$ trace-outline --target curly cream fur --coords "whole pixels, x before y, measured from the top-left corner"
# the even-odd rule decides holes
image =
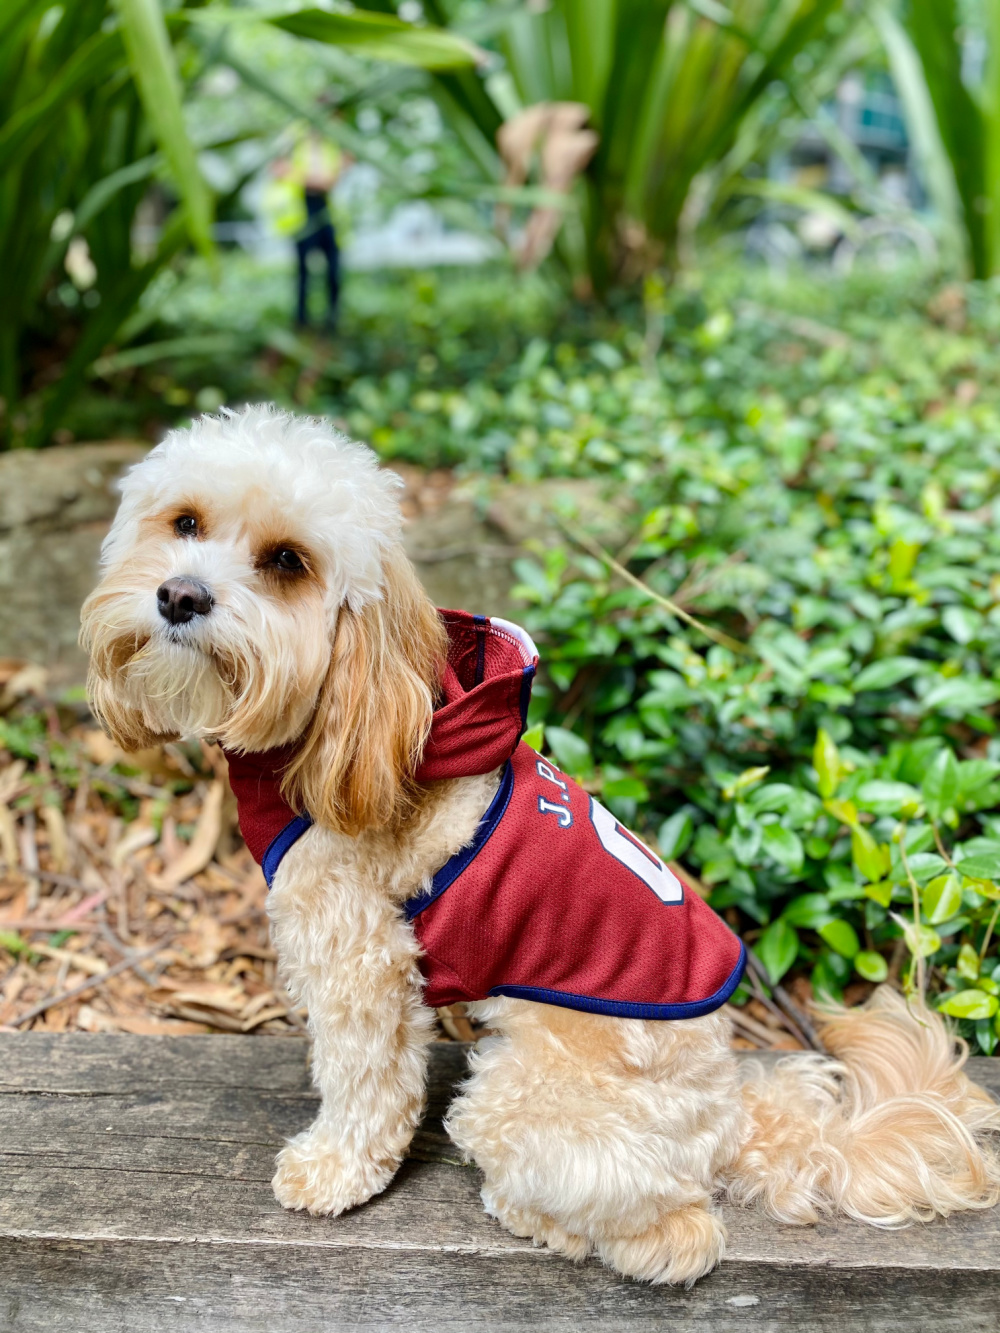
[[[278,1156],[274,1191],[284,1206],[333,1215],[362,1203],[390,1182],[421,1114],[433,1015],[422,1003],[418,945],[400,906],[470,839],[497,786],[497,774],[417,787],[411,777],[427,734],[443,648],[440,627],[401,550],[395,484],[369,453],[313,420],[252,407],[174,432],[125,479],[122,506],[105,546],[103,579],[84,609],[82,637],[90,650],[94,710],[127,749],[182,732],[215,736],[238,750],[302,741],[286,790],[318,820],[284,857],[268,902],[279,961],[292,993],[308,1007],[321,1109],[313,1125],[288,1143]],[[994,1203],[1000,1191],[1000,1167],[991,1134],[1000,1127],[1000,1109],[964,1075],[943,1021],[883,989],[865,1009],[828,1011],[823,1031],[832,1056],[793,1057],[742,1084],[722,1015],[674,1023],[616,1019],[510,999],[482,1001],[477,1010],[493,1031],[472,1054],[470,1078],[447,1115],[451,1137],[483,1172],[483,1203],[508,1229],[578,1260],[594,1253],[619,1272],[654,1282],[691,1283],[720,1261],[726,1240],[716,1205],[720,1192],[789,1223],[808,1223],[833,1210],[886,1227]],[[155,588],[173,574],[201,578],[216,597],[212,613],[180,628],[166,626],[156,613]],[[308,553],[308,575],[288,585],[267,574],[260,554],[276,539],[294,541]],[[197,542],[179,540],[170,523],[179,508],[197,510],[204,529]]]

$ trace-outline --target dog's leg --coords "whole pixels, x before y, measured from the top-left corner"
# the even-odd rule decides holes
[[[389,1184],[406,1150],[423,1107],[428,1043],[432,1039],[433,1013],[421,1006],[416,941],[397,909],[377,887],[374,874],[366,874],[363,849],[352,841],[314,827],[286,854],[267,903],[281,971],[294,998],[307,1006],[312,1039],[312,1075],[323,1101],[313,1126],[289,1141],[279,1154],[273,1185],[278,1202],[288,1208],[335,1215],[364,1202]],[[356,844],[346,854],[344,844]]]
[[[725,1231],[711,1204],[717,1174],[738,1152],[744,1126],[726,1020],[716,1016],[679,1023],[649,1023],[608,1018],[514,1000],[498,1000],[481,1007],[485,1019],[502,1034],[473,1055],[473,1078],[450,1110],[447,1125],[453,1139],[484,1171],[483,1199],[487,1209],[511,1230],[578,1260],[594,1252],[618,1272],[656,1282],[691,1283],[716,1265],[724,1251]]]

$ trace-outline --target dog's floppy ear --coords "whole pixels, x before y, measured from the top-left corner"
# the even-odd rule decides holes
[[[356,612],[345,605],[340,612],[329,667],[314,716],[282,783],[287,799],[322,825],[353,835],[371,826],[394,824],[408,807],[407,788],[430,729],[434,700],[446,654],[446,635],[441,621],[401,549],[385,556],[383,597]]]

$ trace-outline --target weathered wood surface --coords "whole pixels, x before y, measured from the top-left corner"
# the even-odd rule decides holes
[[[464,1049],[455,1043],[435,1045],[430,1111],[409,1160],[388,1192],[353,1213],[333,1220],[281,1212],[269,1191],[273,1157],[283,1138],[308,1125],[315,1107],[302,1040],[225,1037],[178,1037],[0,1035],[0,1333],[302,1333],[397,1329],[531,1333],[770,1330],[810,1333],[927,1329],[948,1333],[995,1333],[1000,1327],[1000,1209],[891,1233],[840,1222],[804,1229],[776,1226],[751,1213],[729,1211],[730,1253],[721,1269],[690,1291],[646,1287],[617,1278],[594,1262],[577,1266],[510,1236],[481,1211],[476,1172],[459,1164],[438,1120],[464,1065]],[[1000,1061],[973,1061],[978,1080],[1000,1093]]]

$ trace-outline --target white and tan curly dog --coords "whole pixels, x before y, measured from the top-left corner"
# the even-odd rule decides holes
[[[120,510],[104,546],[102,579],[82,612],[94,711],[125,750],[184,735],[216,738],[228,752],[245,835],[272,883],[268,906],[282,973],[308,1014],[321,1107],[314,1124],[279,1152],[273,1190],[283,1206],[332,1216],[363,1203],[390,1183],[421,1114],[434,1004],[467,997],[496,1034],[481,1043],[446,1123],[455,1142],[482,1169],[485,1208],[511,1230],[578,1260],[594,1252],[620,1273],[660,1282],[691,1283],[720,1261],[726,1236],[714,1203],[722,1192],[791,1223],[808,1223],[833,1209],[884,1226],[993,1204],[1000,1190],[1000,1168],[989,1134],[1000,1126],[999,1108],[964,1076],[953,1042],[935,1014],[914,1014],[888,989],[863,1009],[829,1016],[822,1033],[834,1057],[790,1057],[776,1073],[741,1085],[720,1006],[738,980],[742,948],[705,906],[603,808],[518,740],[535,660],[530,638],[504,621],[434,611],[402,550],[397,476],[379,469],[373,454],[317,421],[255,406],[174,431],[124,478]]]

